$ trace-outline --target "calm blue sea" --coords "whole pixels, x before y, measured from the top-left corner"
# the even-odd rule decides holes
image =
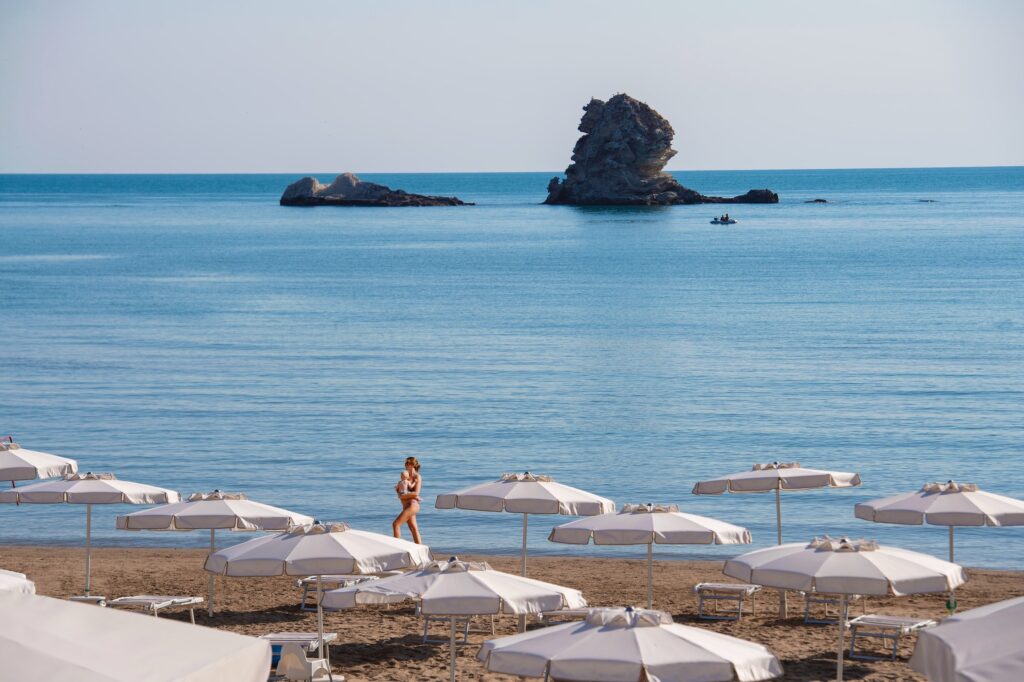
[[[299,175],[0,176],[0,430],[27,446],[77,458],[83,468],[189,492],[217,489],[383,533],[398,510],[392,489],[406,454],[421,458],[429,503],[420,518],[425,540],[442,552],[513,553],[520,543],[518,515],[432,510],[433,495],[527,468],[623,502],[665,502],[750,527],[757,547],[774,543],[774,500],[768,495],[692,496],[693,482],[776,459],[862,473],[862,489],[785,494],[783,502],[785,537],[795,542],[823,532],[861,536],[945,556],[945,528],[877,525],[853,519],[853,503],[911,490],[930,480],[972,481],[991,491],[1024,498],[1024,168],[715,172],[678,173],[681,181],[706,193],[734,194],[766,186],[781,193],[779,205],[728,207],[740,224],[725,229],[708,224],[719,207],[585,208],[540,206],[550,173],[367,175],[368,179],[418,192],[458,195],[476,207],[383,209],[278,207],[279,193]],[[84,509],[66,506],[1,505],[0,543],[80,543],[84,534]],[[958,559],[970,565],[1024,569],[1024,528],[958,530]],[[203,533],[127,533],[114,530],[114,516],[136,509],[118,505],[94,510],[94,535],[105,544],[205,544]],[[532,518],[532,553],[640,555],[639,548],[578,548],[549,544],[545,535],[561,517]],[[727,558],[737,548],[664,547],[659,556]]]

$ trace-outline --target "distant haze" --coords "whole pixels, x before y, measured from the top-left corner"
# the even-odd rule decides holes
[[[68,1],[0,0],[0,172],[387,172],[561,170],[568,164],[583,104],[623,91],[647,102],[673,123],[678,153],[669,169],[708,169],[1024,165],[1024,1],[710,2],[533,2],[212,2]]]

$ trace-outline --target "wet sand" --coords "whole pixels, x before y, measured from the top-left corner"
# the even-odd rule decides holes
[[[781,657],[787,681],[831,679],[835,666],[836,627],[803,624],[803,603],[795,594],[790,597],[790,618],[779,621],[776,592],[765,590],[756,599],[757,613],[734,623],[697,620],[697,602],[691,588],[698,582],[725,582],[720,562],[659,561],[655,563],[655,608],[670,612],[676,621],[763,643]],[[325,614],[325,627],[340,637],[330,649],[334,670],[351,680],[400,681],[447,680],[448,645],[422,645],[422,621],[414,615],[412,606],[368,607]],[[112,597],[136,594],[171,594],[206,596],[207,576],[201,569],[206,553],[196,549],[100,548],[93,553],[93,593]],[[197,611],[196,623],[252,635],[285,630],[315,631],[315,614],[297,610],[300,593],[293,577],[274,578],[217,578],[217,610],[212,619]],[[643,560],[545,557],[530,560],[530,577],[581,589],[592,606],[644,605],[646,565]],[[36,582],[38,593],[63,598],[83,592],[84,550],[75,548],[1,547],[0,568],[23,572]],[[1024,594],[1024,573],[971,569],[969,582],[957,592],[961,610]],[[880,680],[923,680],[907,667],[916,637],[904,637],[897,661],[847,661],[847,679]],[[868,612],[941,618],[945,613],[943,595],[925,595],[896,598],[869,598]],[[486,673],[474,657],[480,643],[490,635],[471,634],[471,645],[460,650],[459,664],[461,680],[510,680],[515,678]],[[495,569],[518,572],[517,557],[463,557],[488,560]],[[498,635],[515,633],[515,618],[505,616],[497,620]],[[168,612],[167,617],[187,620],[189,614]],[[855,605],[850,613],[859,614],[862,606]]]

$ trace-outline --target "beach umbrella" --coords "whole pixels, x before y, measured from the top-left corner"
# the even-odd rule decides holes
[[[91,528],[92,508],[93,504],[164,504],[178,501],[180,497],[178,492],[164,488],[117,479],[113,473],[72,473],[61,479],[41,482],[6,491],[0,492],[0,503],[35,504],[81,504],[86,506],[86,534],[85,595],[89,597],[91,590]]]
[[[0,569],[0,593],[36,594],[35,584],[22,573]]]
[[[748,544],[752,541],[749,531],[744,528],[708,517],[679,512],[677,505],[627,504],[618,512],[607,513],[576,520],[553,528],[549,536],[549,541],[570,544],[586,544],[591,541],[596,545],[647,545],[647,599],[648,609],[653,607],[653,544]]]
[[[776,462],[754,464],[751,470],[698,482],[692,490],[693,494],[702,495],[718,495],[726,492],[735,493],[757,493],[774,491],[777,528],[777,544],[782,545],[781,491],[787,490],[792,491],[825,488],[843,488],[861,485],[860,475],[856,473],[829,471],[803,468],[799,462]],[[780,617],[786,617],[786,601],[785,592],[780,592]]]
[[[77,472],[78,466],[75,460],[23,448],[15,442],[10,435],[0,441],[0,481],[11,481],[11,488],[15,487],[16,481],[20,481],[58,477]]]
[[[494,570],[486,562],[465,562],[453,557],[447,561],[431,563],[420,569],[405,574],[326,592],[323,597],[323,606],[329,608],[350,608],[358,604],[389,604],[411,599],[418,601],[423,615],[451,616],[450,643],[450,679],[454,682],[456,673],[456,631],[455,616],[492,615],[503,613],[514,614],[524,617],[528,614],[587,606],[582,593],[578,590]]]
[[[438,509],[463,509],[479,511],[519,513],[523,515],[522,528],[521,575],[526,576],[528,515],[533,514],[589,516],[615,511],[615,503],[608,499],[554,481],[551,477],[526,472],[522,474],[505,473],[498,480],[476,485],[459,491],[438,495],[435,504]]]
[[[0,611],[5,625],[0,630],[0,678],[7,680],[64,680],[80,682],[266,682],[270,671],[271,650],[269,641],[225,631],[125,611],[34,595],[0,594]]]
[[[589,608],[584,620],[552,626],[485,642],[476,656],[489,671],[523,677],[592,682],[636,682],[640,680],[657,680],[663,682],[749,682],[779,677],[783,671],[778,658],[762,645],[699,628],[674,623],[670,615],[665,612],[627,608]]]
[[[837,680],[843,680],[843,642],[847,619],[849,595],[901,595],[927,593],[944,593],[964,583],[966,579],[963,567],[925,554],[879,545],[872,541],[828,538],[824,536],[807,543],[792,543],[753,551],[727,561],[724,567],[725,574],[745,582],[772,587],[841,596],[838,630]]]
[[[954,527],[959,526],[1011,526],[1024,525],[1024,501],[983,491],[974,483],[958,484],[952,480],[945,483],[929,482],[917,491],[857,504],[855,508],[855,516],[861,519],[881,523],[916,525],[928,524],[948,527],[949,561],[954,561]],[[951,591],[947,606],[952,612],[956,609],[955,595]]]
[[[170,531],[210,530],[210,555],[216,551],[216,530],[247,531],[283,531],[297,525],[313,523],[312,517],[250,500],[242,493],[225,493],[215,489],[212,493],[193,493],[187,500],[117,517],[117,528],[123,530],[145,530]],[[208,615],[213,616],[215,591],[215,576],[210,574],[208,590]]]
[[[936,627],[921,631],[912,657],[909,662],[910,667],[934,682],[998,682],[1024,679],[1024,639],[1019,628],[1024,620],[1024,597],[1018,597],[969,610],[945,619]]]
[[[428,563],[431,559],[429,547],[389,536],[353,529],[344,523],[324,523],[314,522],[283,532],[257,538],[213,553],[207,558],[204,569],[212,574],[240,577],[258,577],[288,575],[317,575],[317,624],[320,641],[319,656],[323,658],[323,617],[321,601],[321,576],[327,574],[372,574],[415,567]]]

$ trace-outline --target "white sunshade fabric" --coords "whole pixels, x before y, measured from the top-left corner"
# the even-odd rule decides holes
[[[117,517],[117,528],[124,530],[241,530],[247,531],[264,530],[288,530],[291,526],[313,523],[312,517],[250,500],[243,494],[215,491],[208,494],[196,493],[184,501]]]
[[[420,601],[422,613],[436,615],[533,614],[566,608],[581,608],[587,605],[582,593],[578,590],[494,570],[487,563],[451,560],[440,562],[434,562],[423,568],[405,574],[326,592],[322,602],[325,608],[351,608],[359,604],[389,604],[411,599]]]
[[[117,479],[113,474],[106,473],[96,474],[89,472],[82,474],[74,473],[57,480],[45,481],[0,492],[0,503],[41,504],[163,504],[176,502],[181,498],[178,492],[160,487]]]
[[[571,544],[586,544],[591,541],[598,545],[680,544],[742,544],[751,542],[750,532],[745,528],[712,518],[681,512],[676,505],[625,505],[621,511],[592,516],[556,526],[549,535],[550,541]]]
[[[791,543],[752,551],[727,561],[723,569],[725,574],[745,582],[771,587],[831,594],[896,595],[945,592],[964,583],[967,578],[962,567],[929,555],[861,540],[833,539],[826,536],[807,543]]]
[[[24,448],[13,442],[0,442],[0,480],[13,482],[18,481],[57,477],[77,472],[78,466],[75,460]]]
[[[1024,596],[969,610],[947,618],[939,626],[920,631],[914,653],[909,662],[910,667],[934,682],[999,682],[1024,679],[1024,641],[1020,628],[1024,618]]]
[[[316,523],[296,527],[289,531],[261,537],[220,550],[209,556],[204,567],[208,572],[240,577],[288,575],[369,574],[409,568],[426,564],[431,560],[429,547],[401,539],[370,532],[356,530],[343,523]]]
[[[14,680],[74,680],[78,682],[225,682],[265,682],[270,672],[270,644],[265,640],[161,618],[39,596],[0,594],[0,618],[5,624],[0,631],[0,658],[3,678]]]
[[[0,594],[4,593],[35,594],[36,591],[34,582],[30,580],[22,573],[0,569]]]
[[[710,682],[738,680],[745,682],[770,679],[783,674],[780,662],[767,648],[759,644],[706,630],[674,623],[669,615],[659,611],[612,608],[591,609],[584,621],[562,624],[485,642],[476,656],[489,671],[527,677],[549,677],[556,680],[599,682],[634,682],[641,680],[684,682]]]
[[[797,462],[787,463],[773,462],[766,464],[755,464],[751,470],[713,479],[698,482],[691,491],[695,494],[708,495],[718,495],[726,492],[741,493],[770,492],[777,489],[788,490],[812,489],[825,487],[840,488],[858,486],[862,483],[858,473],[830,471],[804,468]]]
[[[928,524],[946,526],[1005,526],[1024,525],[1024,501],[980,490],[976,484],[969,483],[961,484],[951,481],[945,483],[927,483],[917,492],[901,494],[855,505],[855,517],[873,522],[912,525]]]
[[[611,500],[556,482],[548,476],[527,473],[521,474],[503,474],[499,480],[480,484],[455,492],[438,495],[435,504],[437,509],[451,509],[455,508],[479,511],[590,516],[615,511],[615,503]]]

